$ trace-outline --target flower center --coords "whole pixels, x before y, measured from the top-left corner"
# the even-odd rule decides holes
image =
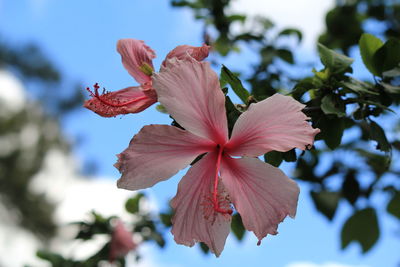
[[[95,83],[93,87],[94,89],[94,93],[88,86],[86,89],[90,94],[93,97],[100,101],[102,104],[113,107],[121,107],[129,105],[138,101],[143,100],[149,98],[146,96],[138,97],[128,101],[122,102],[115,98],[113,98],[112,93],[108,92],[106,92],[103,88],[103,92],[99,95],[98,89],[100,88],[98,84],[99,83]]]

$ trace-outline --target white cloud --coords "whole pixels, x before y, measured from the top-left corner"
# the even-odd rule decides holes
[[[369,267],[365,265],[351,265],[338,263],[332,262],[328,262],[320,264],[313,263],[309,262],[294,262],[296,263],[291,263],[285,266],[288,267]]]
[[[25,90],[23,85],[13,74],[8,71],[0,69],[0,114],[7,114],[21,111],[26,103],[26,99]],[[1,1],[0,4],[1,7]]]
[[[243,13],[250,15],[261,15],[271,19],[279,28],[292,27],[300,29],[304,35],[303,45],[307,48],[314,48],[318,36],[324,29],[324,21],[327,11],[334,6],[334,0],[305,0],[301,1],[295,0],[265,1],[255,0],[237,0],[232,2],[232,12]]]

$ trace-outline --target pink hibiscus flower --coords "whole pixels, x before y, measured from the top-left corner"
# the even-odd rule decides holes
[[[152,60],[156,57],[155,52],[142,41],[133,39],[123,39],[118,41],[117,46],[117,51],[121,54],[123,66],[129,73],[141,86],[129,87],[113,92],[103,92],[103,94],[98,94],[99,87],[97,83],[94,86],[94,92],[87,88],[93,98],[84,102],[85,107],[104,117],[111,117],[122,114],[137,113],[142,111],[153,104],[157,102],[157,94],[153,87],[151,77],[154,70]],[[165,60],[172,58],[184,59],[190,57],[200,61],[207,57],[209,52],[210,47],[206,45],[200,47],[196,47],[185,45],[181,45],[169,52],[163,63],[165,66]]]
[[[269,151],[287,151],[293,148],[305,149],[313,144],[314,136],[320,131],[311,127],[302,111],[304,105],[287,96],[276,94],[258,103],[253,104],[238,118],[229,139],[224,95],[220,88],[218,77],[211,69],[208,62],[199,62],[192,59],[183,61],[174,59],[168,61],[158,74],[153,74],[153,80],[160,102],[172,116],[185,130],[165,125],[146,125],[132,140],[128,148],[118,155],[119,159],[115,165],[123,175],[118,181],[118,187],[130,190],[136,190],[150,187],[158,182],[166,180],[188,165],[201,154],[206,154],[191,167],[179,184],[177,194],[171,202],[174,212],[172,232],[177,243],[191,246],[200,241],[206,243],[213,253],[220,255],[230,230],[231,216],[233,207],[241,216],[245,228],[254,232],[260,242],[267,234],[277,234],[277,225],[288,215],[293,217],[296,212],[299,190],[297,184],[286,176],[281,170],[261,161],[257,157]]]
[[[113,231],[111,240],[110,244],[109,261],[112,262],[116,259],[120,257],[124,257],[127,254],[132,250],[136,248],[138,246],[133,242],[132,237],[132,233],[128,231],[120,220],[117,220],[116,224]]]

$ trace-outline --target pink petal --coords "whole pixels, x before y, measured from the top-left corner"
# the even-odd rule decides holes
[[[110,244],[109,261],[112,262],[116,259],[124,256],[130,251],[136,248],[137,245],[133,242],[132,237],[132,233],[128,231],[120,220],[118,220],[112,234],[112,236]]]
[[[199,155],[212,150],[215,146],[212,142],[196,136],[187,131],[182,130],[176,127],[165,125],[150,125],[142,128],[140,132],[132,139],[127,149],[118,155],[118,161],[114,166],[122,173],[122,177],[118,180],[117,187],[131,190],[135,190],[147,188],[152,186],[158,182],[166,180],[188,165]]]
[[[234,126],[230,142],[226,146],[226,150],[230,155],[251,156],[258,156],[273,150],[285,152],[295,147],[303,150],[313,144],[314,136],[319,133],[319,129],[313,129],[307,121],[308,117],[301,111],[305,106],[292,98],[292,97],[276,94],[258,103],[251,105],[248,110],[239,117]]]
[[[141,87],[130,87],[113,92],[111,92],[100,95],[96,92],[92,94],[92,98],[84,102],[84,107],[85,107],[104,117],[112,117],[123,114],[137,113],[142,111],[153,104],[157,102],[157,97],[155,91],[152,89],[143,91]]]
[[[166,61],[167,59],[176,58],[180,60],[184,60],[188,57],[192,57],[198,61],[202,61],[203,60],[208,56],[210,48],[210,46],[203,44],[204,45],[200,47],[196,47],[187,45],[181,45],[176,47],[176,48],[169,52],[162,64],[164,66],[166,65]]]
[[[151,48],[144,44],[144,41],[133,39],[120,39],[117,44],[117,50],[121,55],[123,64],[125,68],[129,73],[129,74],[135,78],[135,80],[141,84],[151,81],[151,75],[145,73],[142,68],[149,68],[150,70],[154,70],[152,59],[156,58],[155,52]]]
[[[223,144],[226,142],[228,134],[224,95],[220,88],[219,80],[217,75],[210,67],[209,62],[199,62],[192,58],[182,61],[174,58],[166,61],[166,67],[162,67],[160,73],[153,75],[153,84],[156,89],[159,101],[179,124],[189,131],[197,135],[212,140],[217,143]]]
[[[230,196],[235,208],[241,216],[244,225],[246,229],[253,231],[259,240],[263,238],[268,234],[277,234],[277,228],[279,223],[288,215],[294,217],[296,212],[299,190],[297,184],[286,176],[281,170],[263,162],[256,158],[246,158],[236,159],[228,157],[224,157],[221,168],[221,177],[226,189]]]
[[[173,226],[171,231],[176,242],[191,247],[197,242],[204,242],[216,256],[219,256],[224,247],[226,239],[230,231],[231,216],[227,214],[223,214],[214,212],[209,199],[212,195],[213,187],[213,179],[216,168],[216,153],[210,153],[190,168],[188,172],[179,183],[177,195],[171,200],[171,205],[175,212],[174,216],[172,220]]]

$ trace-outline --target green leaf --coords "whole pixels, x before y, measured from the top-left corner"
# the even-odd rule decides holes
[[[335,214],[340,199],[340,195],[338,192],[322,191],[318,192],[314,191],[311,191],[311,196],[318,211],[319,211],[324,215],[330,220],[332,220]]]
[[[400,76],[400,67],[396,67],[392,69],[387,71],[383,72],[383,76],[386,77],[396,77]]]
[[[375,122],[371,120],[370,120],[369,126],[370,124],[370,139],[377,141],[377,143],[378,143],[376,148],[382,151],[386,152],[390,151],[391,147],[391,146],[386,137],[384,130]]]
[[[321,105],[321,107],[322,111],[326,114],[333,114],[339,117],[343,117],[347,115],[345,111],[346,107],[343,101],[339,96],[333,95],[327,95],[322,98]]]
[[[342,229],[341,236],[341,243],[342,249],[346,248],[351,242],[356,242],[360,244],[363,252],[364,253],[370,250],[379,238],[380,232],[379,228],[378,221],[375,210],[372,208],[367,208],[362,210],[356,211],[345,223]]]
[[[395,86],[388,83],[381,82],[381,84],[386,92],[394,94],[399,94],[400,92],[400,86]]]
[[[354,60],[353,59],[346,56],[338,53],[334,51],[319,43],[318,46],[318,50],[321,60],[321,61],[325,67],[330,69],[331,73],[335,74],[337,73],[341,73],[345,71],[350,67]]]
[[[227,20],[231,22],[237,21],[241,21],[239,22],[244,23],[246,19],[246,16],[244,15],[235,14],[233,15],[227,16]]]
[[[229,134],[231,134],[233,129],[234,125],[241,114],[241,113],[235,106],[229,97],[230,96],[226,96],[225,99],[225,106],[227,114],[228,126]]]
[[[234,74],[225,66],[223,65],[221,69],[221,80],[227,82],[231,87],[236,94],[243,102],[243,103],[247,103],[248,98],[250,95],[248,91],[244,88],[239,78]]]
[[[371,34],[363,34],[360,39],[359,42],[360,51],[362,59],[364,63],[364,64],[370,72],[374,75],[379,76],[381,75],[381,71],[374,61],[374,56],[378,49],[382,47],[383,43],[380,39],[376,37]]]
[[[379,71],[379,76],[381,76],[383,72],[385,72],[393,69],[399,66],[400,62],[400,41],[396,39],[389,39],[374,55],[373,60],[375,65]]]
[[[203,242],[199,242],[200,249],[201,249],[204,254],[208,254],[209,252],[209,247]]]
[[[172,226],[172,222],[171,220],[172,218],[172,214],[170,213],[160,213],[159,216],[161,221],[166,227],[170,227]]]
[[[242,240],[244,236],[245,232],[245,229],[243,225],[242,220],[239,214],[237,213],[232,216],[232,220],[231,227],[232,231],[237,238],[238,240]]]
[[[299,41],[299,43],[302,39],[302,35],[301,31],[298,30],[293,28],[289,28],[282,30],[278,35],[278,36],[289,35],[296,35]]]
[[[278,49],[277,52],[277,56],[283,60],[290,64],[294,64],[294,60],[292,52],[286,49]]]
[[[134,214],[139,212],[140,208],[139,203],[140,205],[140,200],[143,196],[144,198],[144,194],[140,193],[138,193],[135,197],[128,199],[125,204],[125,209],[130,213]]]
[[[286,152],[284,152],[282,153],[283,159],[287,162],[295,162],[297,158],[297,156],[294,148]]]
[[[328,147],[332,150],[333,150],[338,147],[341,143],[341,141],[345,127],[345,120],[337,117],[331,118],[327,116],[323,116],[318,122],[315,126],[321,130],[321,131],[319,135],[325,142]]]
[[[374,91],[372,85],[369,84],[365,82],[360,81],[356,79],[349,77],[349,81],[343,82],[342,83],[343,86],[359,94],[366,94],[379,95],[379,93]]]
[[[400,193],[399,191],[395,192],[395,193],[390,201],[387,206],[387,212],[391,214],[399,219],[400,219]]]
[[[343,182],[342,187],[343,196],[352,204],[354,204],[357,200],[360,194],[360,186],[358,180],[356,179],[355,172],[353,171],[349,171],[346,176]]]
[[[280,152],[276,151],[272,151],[265,154],[264,153],[264,158],[265,162],[266,162],[276,167],[279,167],[283,159],[283,154]]]
[[[162,248],[164,247],[166,243],[163,237],[160,233],[156,232],[153,231],[150,236],[150,238],[156,242],[158,246]]]

